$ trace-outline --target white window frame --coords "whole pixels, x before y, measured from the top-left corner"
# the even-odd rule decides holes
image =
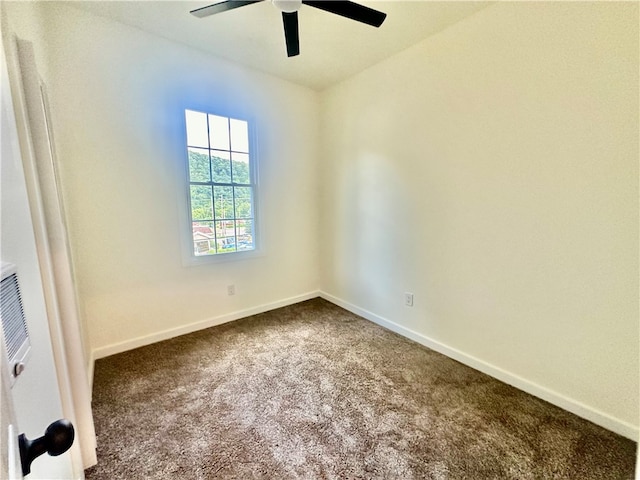
[[[182,262],[184,266],[193,266],[246,260],[264,255],[264,249],[262,243],[260,206],[258,155],[256,128],[256,123],[253,117],[239,113],[220,112],[213,109],[198,107],[183,107],[180,112],[182,120],[183,134],[181,138],[181,148],[183,153],[182,185],[179,204],[181,221],[181,232]],[[192,221],[189,160],[186,125],[186,110],[198,112],[247,122],[248,128],[249,156],[249,167],[251,183],[253,194],[253,250],[234,251],[207,255],[196,255],[194,251],[194,243],[192,231]]]

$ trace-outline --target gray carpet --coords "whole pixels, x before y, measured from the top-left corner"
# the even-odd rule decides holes
[[[93,402],[98,444],[98,465],[86,471],[86,479],[173,479],[250,478],[317,479],[355,478],[378,479],[632,479],[635,461],[635,443],[386,330],[321,299],[315,299],[96,361]]]

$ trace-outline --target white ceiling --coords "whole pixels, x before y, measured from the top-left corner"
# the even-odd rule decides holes
[[[299,10],[300,56],[290,58],[286,56],[282,19],[279,11],[268,1],[250,5],[200,19],[190,14],[190,10],[218,2],[214,0],[190,1],[145,1],[78,1],[70,3],[74,7],[136,27],[159,36],[191,46],[212,54],[319,91],[341,81],[447,27],[487,6],[489,2],[445,1],[358,1],[360,3],[387,13],[387,18],[379,29],[305,5]]]

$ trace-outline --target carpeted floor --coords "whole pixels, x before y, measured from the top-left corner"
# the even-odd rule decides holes
[[[386,479],[633,479],[636,445],[628,440],[386,330],[321,299],[315,299],[96,361],[93,402],[98,441],[98,465],[86,471],[86,479],[208,479],[212,478],[319,479],[347,478]]]

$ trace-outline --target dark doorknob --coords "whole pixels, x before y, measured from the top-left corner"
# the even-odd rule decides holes
[[[29,474],[31,465],[34,459],[46,452],[52,456],[57,456],[67,451],[73,444],[75,433],[72,423],[65,419],[61,419],[50,424],[46,430],[44,436],[31,440],[27,439],[23,433],[19,437],[19,445],[23,475],[25,476]]]

